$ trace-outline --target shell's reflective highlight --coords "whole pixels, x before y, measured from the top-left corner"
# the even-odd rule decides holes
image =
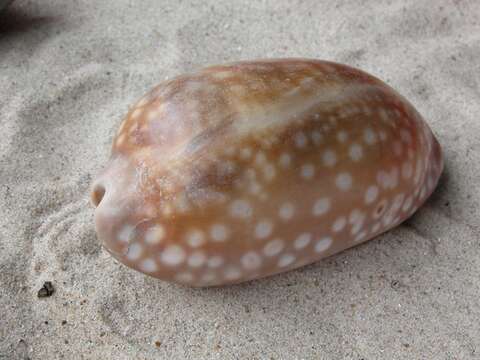
[[[129,111],[115,138],[110,161],[93,185],[92,200],[96,207],[95,218],[98,237],[113,256],[130,267],[161,279],[196,286],[208,286],[235,283],[270,275],[305,265],[365,241],[397,225],[414,213],[434,189],[443,167],[440,146],[417,111],[402,97],[381,81],[361,71],[330,62],[296,59],[246,62],[211,67],[165,82],[152,90]]]

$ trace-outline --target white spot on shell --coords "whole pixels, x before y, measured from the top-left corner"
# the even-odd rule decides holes
[[[403,212],[407,212],[409,210],[413,203],[413,198],[414,197],[410,196],[406,198],[404,203],[402,209]]]
[[[285,254],[281,256],[277,264],[280,268],[286,267],[292,264],[295,260],[295,256],[294,256],[291,254]]]
[[[315,252],[320,253],[326,251],[331,245],[333,241],[334,240],[330,237],[324,237],[317,241],[317,242],[314,247]]]
[[[420,192],[421,188],[420,186],[418,187],[417,187],[413,195],[416,199],[417,198]]]
[[[381,120],[387,123],[388,123],[390,119],[388,114],[386,110],[382,108],[380,108],[379,111],[379,113]]]
[[[376,178],[378,183],[384,188],[386,189],[390,187],[390,180],[389,175],[386,171],[380,170],[377,174]]]
[[[267,181],[270,181],[274,179],[276,174],[276,172],[275,167],[271,164],[266,164],[263,170],[264,176]]]
[[[395,167],[390,171],[389,178],[389,182],[388,187],[390,188],[394,188],[398,185],[399,179],[399,169],[396,167]]]
[[[249,189],[248,189],[251,194],[258,195],[263,195],[265,194],[260,194],[262,189],[258,182],[252,182],[249,187]],[[244,217],[249,217],[250,215],[246,216]],[[239,217],[243,217],[241,216],[236,216]]]
[[[126,243],[128,243],[130,239],[134,232],[134,226],[130,225],[124,225],[120,231],[118,233],[117,237],[118,241]]]
[[[145,234],[145,243],[146,243],[150,245],[154,245],[158,244],[162,242],[165,236],[165,230],[163,226],[161,225],[154,225],[147,230]]]
[[[228,229],[225,225],[221,224],[214,224],[211,228],[210,232],[211,238],[212,236],[213,241],[220,242],[224,241],[228,238],[229,234],[229,230]]]
[[[425,190],[425,185],[423,185],[420,192],[419,197],[421,199],[425,196],[426,188]]]
[[[356,209],[351,212],[351,213],[349,217],[349,222],[353,225],[351,229],[351,234],[354,235],[358,233],[362,228],[366,217],[365,213],[357,209]]]
[[[289,220],[293,217],[295,210],[295,208],[293,204],[289,202],[286,202],[280,206],[279,213],[279,217],[283,219],[284,220]]]
[[[339,232],[343,230],[347,222],[345,217],[342,216],[342,217],[337,218],[334,222],[332,226],[332,231],[335,232]]]
[[[189,201],[185,193],[180,193],[175,197],[173,202],[176,209],[179,213],[184,213],[190,210],[191,209],[190,206]]]
[[[307,144],[308,139],[307,138],[303,132],[298,132],[300,133],[295,134],[294,139],[295,144],[297,148],[305,148]]]
[[[364,131],[364,141],[369,145],[373,145],[377,140],[377,136],[375,132],[370,128],[366,128]]]
[[[249,168],[249,169],[246,170],[245,173],[246,178],[250,180],[254,180],[256,177],[256,173],[254,169]]]
[[[381,228],[381,224],[378,222],[376,223],[372,226],[371,233],[374,234],[372,233],[377,233],[380,229]]]
[[[337,160],[335,152],[332,150],[327,150],[323,153],[322,158],[323,164],[326,166],[331,167],[335,165]]]
[[[399,193],[401,194],[397,194],[393,200],[392,207],[391,205],[391,210],[392,212],[396,212],[399,210],[403,203],[405,196],[403,193]]]
[[[262,220],[256,225],[255,230],[255,237],[262,239],[268,237],[272,232],[273,228],[273,224],[271,221],[267,220]]]
[[[196,268],[201,266],[205,263],[206,259],[206,255],[202,252],[200,251],[196,251],[189,256],[187,262],[190,267]]]
[[[148,110],[147,117],[147,121],[151,122],[157,120],[160,116],[161,114],[159,110],[154,109],[149,111]]]
[[[314,216],[320,216],[328,212],[331,206],[330,201],[328,198],[321,198],[317,200],[316,200],[313,206],[312,212]]]
[[[388,174],[386,171],[380,170],[377,174],[377,182],[385,189],[391,189],[395,188],[398,184],[398,168],[394,167]]]
[[[217,278],[216,274],[213,272],[208,272],[204,274],[203,274],[201,278],[201,281],[203,285],[205,285],[212,284]]]
[[[361,218],[363,213],[358,209],[353,209],[355,210],[352,210],[348,218],[348,222],[353,224],[354,223],[358,222]]]
[[[236,200],[231,203],[230,210],[230,215],[235,218],[247,218],[252,216],[253,210],[250,204],[245,200]]]
[[[359,242],[365,240],[366,236],[367,236],[367,232],[365,230],[361,232],[352,240],[355,242]]]
[[[249,148],[244,148],[240,150],[240,158],[244,160],[246,160],[250,159],[253,153],[251,149]]]
[[[389,228],[391,224],[392,226],[393,220],[393,215],[389,212],[385,214],[385,215],[382,219],[382,224],[383,224],[385,228]]]
[[[128,248],[127,252],[126,257],[128,260],[133,261],[137,260],[141,257],[143,249],[142,250],[142,245],[136,242],[129,245]]]
[[[156,271],[157,270],[157,266],[156,262],[152,259],[148,258],[150,259],[146,259],[141,262],[140,261],[139,268],[140,270],[145,272],[147,273],[151,273]]]
[[[283,250],[284,246],[284,242],[280,239],[274,239],[266,244],[263,249],[263,253],[268,257],[272,257],[277,255]]]
[[[394,227],[401,223],[403,220],[400,220],[400,218],[401,217],[397,216],[393,219],[392,224],[394,225],[391,227]]]
[[[241,257],[240,261],[243,267],[248,270],[253,270],[258,269],[261,265],[262,261],[260,256],[255,252],[254,251],[250,251],[246,253]]]
[[[290,166],[291,162],[291,156],[287,153],[282,153],[279,159],[279,164],[284,168],[286,168]]]
[[[365,193],[365,199],[364,197],[365,202],[367,205],[373,203],[376,199],[378,195],[379,191],[378,187],[374,185],[371,186],[370,185]]]
[[[387,139],[387,135],[385,131],[384,130],[380,130],[379,133],[379,137],[381,141],[385,141]]]
[[[225,162],[221,162],[216,166],[218,166],[217,170],[217,174],[220,178],[225,177],[231,175],[235,172],[236,165],[231,161],[223,161]]]
[[[192,274],[188,272],[182,272],[175,275],[175,280],[181,283],[190,283],[192,282],[194,278],[193,274]]]
[[[161,254],[160,256],[160,260],[166,265],[171,266],[176,266],[180,264],[184,261],[186,256],[185,252],[182,247],[181,247],[177,245],[168,245]]]
[[[221,266],[224,262],[224,259],[220,256],[211,256],[207,261],[207,266],[211,268],[217,268]]]
[[[305,248],[311,242],[312,236],[310,233],[302,233],[295,239],[294,243],[294,247],[297,251],[298,250]]]
[[[315,173],[315,167],[311,164],[306,164],[301,166],[301,176],[305,179],[309,180],[313,178]]]
[[[147,217],[152,219],[157,217],[157,208],[151,204],[147,203],[145,203],[143,207],[143,212],[145,215]]]
[[[192,230],[187,234],[186,239],[187,243],[192,247],[198,247],[204,244],[205,242],[205,237],[204,233],[200,230]]]
[[[345,143],[347,141],[348,137],[348,135],[346,131],[345,131],[342,130],[337,133],[337,140],[342,143]]]
[[[352,144],[350,147],[349,151],[348,149],[348,154],[353,161],[359,161],[363,156],[363,149],[361,145],[357,144]]]
[[[322,143],[323,139],[323,137],[321,133],[317,131],[313,131],[311,135],[312,136],[312,140],[315,145],[318,145]]]
[[[351,234],[354,235],[356,234],[362,229],[363,225],[363,221],[360,221],[354,224],[353,225],[351,229]]]
[[[235,152],[235,148],[232,146],[230,146],[226,148],[225,149],[224,153],[228,156],[233,156]]]
[[[352,178],[350,174],[346,172],[345,172],[338,174],[335,181],[336,185],[340,190],[345,191],[351,189],[352,185]]]
[[[230,266],[226,268],[224,272],[224,276],[226,280],[231,281],[237,280],[241,277],[241,273],[239,269],[238,268],[233,266]]]
[[[266,163],[267,159],[264,153],[262,152],[258,152],[255,158],[255,163],[258,165],[264,165]]]

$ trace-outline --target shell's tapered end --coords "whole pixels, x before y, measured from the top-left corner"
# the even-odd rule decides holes
[[[107,250],[120,261],[132,268],[161,279],[196,286],[212,286],[236,283],[272,275],[302,266],[361,243],[394,227],[413,214],[435,188],[443,168],[443,161],[440,146],[421,116],[405,99],[379,80],[361,71],[330,62],[299,59],[286,59],[238,63],[207,68],[199,72],[178,77],[153,89],[130,110],[115,138],[110,162],[92,186],[92,203],[96,206],[95,219],[98,237]]]
[[[143,200],[140,192],[134,179],[135,169],[124,159],[118,157],[111,160],[103,173],[94,182],[91,189],[91,201],[95,208],[95,223],[97,235],[103,246],[113,254],[120,259],[128,253],[128,248],[131,234],[125,229],[124,223],[130,223],[135,219],[142,216]]]

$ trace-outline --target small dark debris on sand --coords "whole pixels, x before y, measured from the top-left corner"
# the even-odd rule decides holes
[[[37,294],[38,298],[43,298],[52,296],[55,291],[55,290],[52,283],[53,282],[47,281],[43,284],[43,287],[39,290]]]

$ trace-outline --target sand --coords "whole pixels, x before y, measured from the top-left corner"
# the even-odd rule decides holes
[[[264,1],[134,1],[130,0],[28,1],[16,0],[0,18],[0,359],[460,359],[480,359],[480,185],[480,1],[315,1],[268,0]],[[88,185],[108,158],[111,139],[129,105],[153,85],[169,77],[206,65],[232,60],[287,56],[321,58],[359,67],[385,80],[409,99],[426,118],[443,146],[446,166],[438,188],[428,202],[406,223],[374,240],[313,265],[278,276],[233,287],[197,290],[157,281],[118,264],[101,249],[94,232],[93,210],[88,201]],[[51,281],[55,291],[50,297],[38,298],[37,293],[46,281]]]

